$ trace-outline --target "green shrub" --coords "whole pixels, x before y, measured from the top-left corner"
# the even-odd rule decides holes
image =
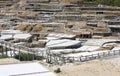
[[[4,58],[8,58],[8,56],[4,55],[0,55],[0,59]]]
[[[42,56],[36,56],[33,54],[21,53],[20,53],[14,57],[17,59],[20,59],[20,61],[28,61],[37,60],[41,60],[46,59]]]

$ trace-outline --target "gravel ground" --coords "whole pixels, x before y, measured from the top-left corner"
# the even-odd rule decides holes
[[[0,65],[5,64],[9,64],[20,63],[20,61],[12,58],[3,58],[5,59],[0,59]]]
[[[81,63],[68,64],[61,66],[56,66],[48,67],[53,71],[58,68],[61,68],[61,73],[56,74],[59,76],[120,76],[120,57],[118,57],[116,58],[106,59],[102,60],[104,59],[100,60],[96,60],[87,62]]]

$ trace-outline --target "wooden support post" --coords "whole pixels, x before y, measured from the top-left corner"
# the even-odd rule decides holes
[[[87,56],[85,56],[85,61],[87,61]]]
[[[57,64],[55,56],[53,56],[52,60],[53,58],[52,62],[53,60],[55,64]]]
[[[27,59],[25,59],[29,61],[29,49],[26,51],[28,51],[27,55]]]
[[[58,62],[57,55],[55,55],[56,64],[58,64]]]
[[[107,53],[107,56],[109,56],[109,50]]]
[[[65,65],[65,57],[63,55],[62,60]]]
[[[39,57],[36,57],[39,55],[36,55],[36,51],[34,51],[33,57],[34,55],[34,60],[39,60]]]
[[[100,53],[98,53],[98,58],[101,58]]]
[[[46,56],[47,54],[46,59],[47,64],[49,60],[48,51],[46,48]]]
[[[119,56],[120,54],[120,49],[119,51]]]
[[[14,47],[13,52],[14,55],[16,55],[15,50],[15,46],[12,47]]]
[[[49,48],[46,50],[47,56],[48,58],[47,59],[48,63],[51,63],[52,56],[51,55]]]
[[[73,57],[73,64],[75,60],[74,58],[76,57]]]
[[[41,53],[42,51],[42,56],[44,56],[44,54],[42,50]]]
[[[33,62],[35,59],[35,54],[33,50],[34,55],[33,53]]]
[[[2,45],[2,55],[4,54],[3,51],[4,53],[4,49]]]
[[[105,53],[103,51],[103,57],[105,57]]]
[[[90,60],[96,59],[93,55],[92,53]]]
[[[48,64],[48,55],[47,54],[46,58],[47,56],[46,61]]]
[[[114,55],[117,55],[115,53],[115,49],[113,52],[114,52]]]
[[[5,48],[6,57],[8,55],[7,52],[8,48],[7,50],[7,43],[5,43],[6,50]]]
[[[110,56],[110,51],[108,51],[108,56]]]
[[[21,55],[20,51],[20,47],[18,47],[19,49],[19,60],[21,60],[21,59],[20,56],[21,58],[20,53]]]
[[[13,56],[12,49],[9,49],[10,53],[11,58]],[[10,43],[9,46],[10,47],[11,47]]]
[[[80,57],[80,62],[82,62],[82,57]]]

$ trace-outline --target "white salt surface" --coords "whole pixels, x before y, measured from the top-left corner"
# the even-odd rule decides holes
[[[65,55],[65,57],[78,57],[83,56],[87,56],[95,54],[97,55],[99,53],[108,52],[108,50],[104,51],[101,51],[89,52],[77,53]]]
[[[12,35],[1,35],[0,40],[11,39],[12,37]]]
[[[74,35],[63,34],[59,34],[51,33],[50,35],[49,33],[47,37],[51,37],[60,38],[72,38],[76,36]]]
[[[104,43],[114,41],[118,41],[114,39],[91,39],[87,41],[84,45],[89,45],[98,46],[102,46]]]
[[[50,50],[51,52],[56,53],[70,53],[74,51],[74,49],[57,49],[55,50]]]
[[[15,34],[14,37],[14,39],[26,39],[32,36],[31,34]]]
[[[62,40],[52,40],[47,43],[46,46],[51,47],[64,47],[69,46],[78,45],[82,42],[78,41],[65,39],[60,39]]]
[[[111,50],[120,50],[120,47],[115,47]]]
[[[39,76],[51,76],[55,76],[55,74],[50,72],[50,71],[38,63],[27,63],[23,64],[16,64],[4,65],[0,65],[0,76],[5,76],[16,75],[23,74],[20,76],[24,75],[22,76],[25,76],[25,74],[28,76],[38,76],[37,74],[39,73]],[[48,74],[51,73],[50,75]],[[34,74],[31,74],[32,73]],[[36,75],[35,74],[36,72]]]
[[[95,51],[99,49],[101,47],[97,46],[83,46],[77,49],[74,50],[76,51]]]
[[[47,73],[36,74],[26,75],[18,75],[21,76],[56,76],[51,72],[49,72]]]
[[[23,33],[19,30],[3,30],[2,29],[1,34],[12,34],[10,35],[15,34]]]

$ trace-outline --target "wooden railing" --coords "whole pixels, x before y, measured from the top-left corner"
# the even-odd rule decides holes
[[[37,55],[42,56],[44,56],[43,52],[44,54],[44,51],[39,50],[35,50],[30,48],[23,45],[14,45],[14,43],[12,43],[4,41],[0,41],[0,46],[1,46],[6,49],[2,49],[1,54],[4,54],[5,51],[5,53],[8,57],[8,51],[9,51],[12,52],[12,50],[15,55],[17,53],[15,52],[22,53],[31,54],[39,56]],[[10,56],[13,57],[13,55]],[[10,50],[8,50],[8,49],[9,49]]]
[[[48,61],[49,63],[58,64],[56,65],[61,64],[59,65],[69,63],[81,62],[84,62],[97,59],[103,59],[107,57],[112,57],[113,56],[120,55],[120,50],[112,50],[110,51],[102,52],[95,54],[88,55],[84,56],[81,55],[77,57],[72,56],[74,57],[71,56],[67,57],[63,55],[61,55],[53,54],[49,52],[47,56],[48,56]]]

